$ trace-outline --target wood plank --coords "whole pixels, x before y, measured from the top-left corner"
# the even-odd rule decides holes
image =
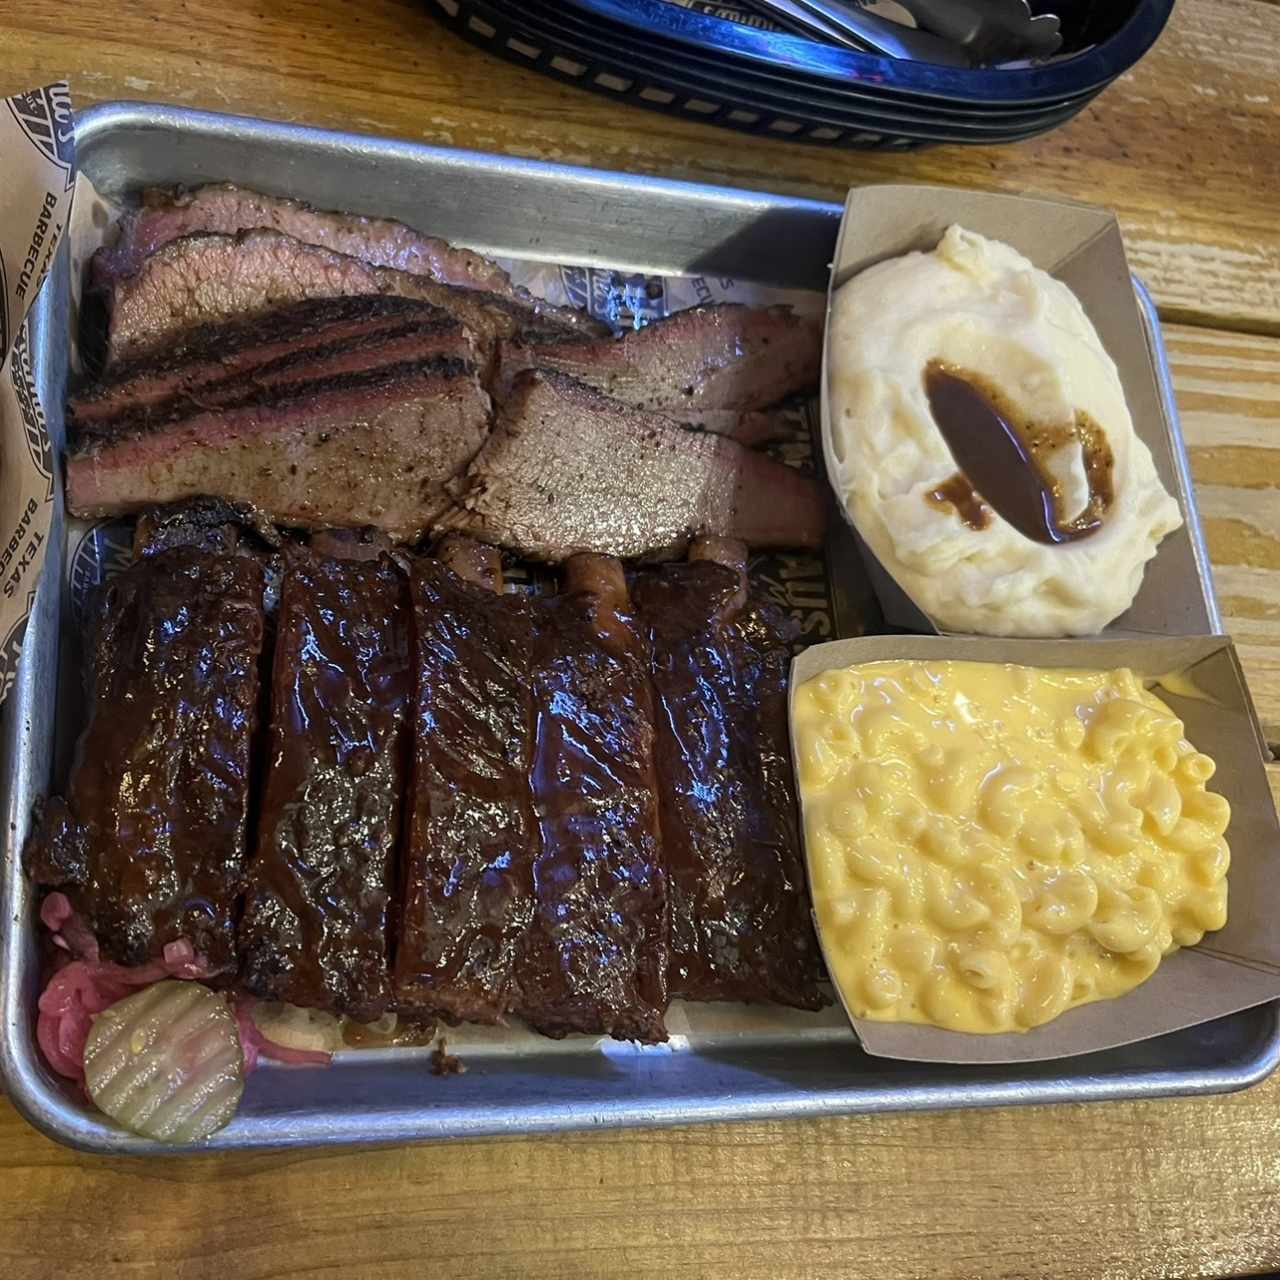
[[[229,0],[213,22],[206,6],[141,0],[113,8],[109,22],[95,5],[5,6],[0,16],[0,90],[6,93],[65,73],[79,102],[125,97],[154,99],[559,160],[833,197],[853,182],[914,180],[1103,200],[1120,211],[1133,259],[1168,314],[1257,331],[1280,332],[1280,223],[1274,197],[1280,187],[1280,96],[1274,71],[1280,56],[1280,7],[1257,0],[1203,0],[1180,4],[1157,49],[1070,125],[1039,139],[1006,148],[939,148],[911,155],[840,152],[739,135],[613,103],[495,61],[449,34],[409,0],[278,0],[270,5]]]
[[[1238,646],[1267,741],[1280,745],[1280,378],[1280,340],[1171,325],[1165,331],[1176,392],[1217,591],[1226,626]]]

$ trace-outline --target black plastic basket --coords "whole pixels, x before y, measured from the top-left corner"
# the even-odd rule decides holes
[[[1013,70],[958,70],[862,54],[700,13],[662,0],[425,0],[429,10],[463,37],[515,63],[602,94],[674,116],[720,125],[744,132],[837,147],[908,149],[936,142],[986,143],[1020,141],[1067,121],[1150,47],[1166,22],[1174,0],[1145,0],[1103,41],[1080,55],[1041,67]],[[1079,38],[1089,38],[1088,17],[1078,23]],[[1114,24],[1118,10],[1111,4],[1105,15]]]

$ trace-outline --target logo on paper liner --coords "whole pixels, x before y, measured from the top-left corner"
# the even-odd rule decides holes
[[[22,644],[34,598],[34,590],[29,593],[22,615],[14,623],[0,648],[0,704],[6,699],[15,681]]]
[[[595,318],[603,320],[615,329],[640,328],[654,320],[664,318],[669,312],[667,281],[661,276],[626,273],[603,269],[567,266],[560,268],[560,282],[566,296],[567,305],[583,309]]]
[[[10,111],[18,126],[33,146],[52,164],[65,174],[65,190],[70,190],[74,182],[74,160],[75,154],[74,123],[68,86],[64,81],[10,97],[7,101]]]
[[[70,588],[72,612],[77,628],[83,632],[87,630],[97,606],[101,587],[133,562],[133,528],[130,522],[117,520],[98,523],[84,530],[68,559],[68,576]]]
[[[24,323],[14,346],[10,363],[10,378],[23,423],[23,430],[32,465],[45,481],[44,502],[52,502],[54,495],[53,456],[45,415],[36,388],[31,360],[28,326]]]

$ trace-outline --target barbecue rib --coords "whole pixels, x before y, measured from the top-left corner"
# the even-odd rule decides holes
[[[310,245],[273,230],[251,230],[238,235],[198,234],[169,242],[145,260],[135,275],[113,281],[109,294],[108,363],[148,354],[206,324],[255,316],[307,299],[389,295],[425,301],[446,310],[469,329],[487,359],[497,341],[524,331],[570,333],[603,331],[601,325],[533,300],[527,302],[471,289],[463,289]]]
[[[183,192],[152,189],[144,193],[143,207],[125,214],[115,246],[97,251],[93,265],[96,280],[105,285],[138,272],[147,257],[171,241],[199,232],[231,234],[262,227],[282,232],[304,242],[447,284],[521,298],[504,270],[481,255],[420,233],[400,222],[345,213],[318,211],[296,200],[266,195],[227,184],[214,184]]]
[[[722,438],[688,432],[667,418],[630,409],[561,374],[526,371],[517,377],[499,411],[496,427],[463,476],[449,486],[459,507],[445,518],[445,525],[535,559],[557,562],[580,550],[625,557],[678,555],[696,533],[736,537],[759,547],[816,547],[822,544],[826,510],[813,479]]]
[[[69,407],[74,425],[82,431],[124,416],[166,417],[175,401],[195,397],[200,389],[274,369],[284,369],[301,354],[319,351],[336,354],[349,346],[361,351],[372,351],[379,339],[408,333],[445,335],[461,332],[457,321],[435,306],[412,299],[378,295],[305,300],[247,320],[234,320],[197,327],[178,342],[155,355],[118,363],[97,383],[71,398]]]
[[[375,527],[398,539],[412,541],[437,520],[449,503],[443,485],[462,470],[486,438],[490,405],[470,365],[453,359],[437,358],[267,393],[259,401],[231,409],[198,412],[120,440],[101,443],[71,457],[67,466],[67,503],[78,516],[98,516],[130,512],[146,506],[202,495],[253,505],[281,524],[313,528],[327,525]]]
[[[235,910],[243,872],[251,770],[250,749],[256,721],[263,628],[263,572],[251,556],[180,547],[141,559],[109,583],[91,646],[92,684],[87,723],[79,742],[65,799],[53,798],[25,851],[33,880],[65,891],[93,929],[107,957],[134,965],[161,957],[166,944],[186,938],[215,975],[234,969]]]
[[[404,784],[403,748],[410,698],[408,589],[403,574],[389,558],[343,560],[292,546],[286,554],[273,667],[267,777],[239,935],[244,986],[258,996],[348,1015],[361,1022],[375,1021],[390,1005],[388,914]]]
[[[671,924],[669,995],[695,1000],[772,1001],[807,1009],[820,1008],[825,1002],[814,981],[819,970],[806,893],[792,788],[785,703],[782,697],[791,653],[786,629],[770,609],[747,602],[745,546],[696,543],[691,556],[699,561],[638,574],[632,590],[650,656],[657,722],[657,769]]]
[[[516,964],[533,912],[533,863],[539,840],[529,782],[534,720],[531,693],[531,615],[525,599],[501,595],[501,565],[496,550],[459,539],[446,539],[438,560],[417,559],[412,568],[415,667],[417,683],[413,769],[402,871],[401,915],[395,966],[395,997],[402,1014],[487,1023],[499,1022],[517,1004]]]
[[[542,368],[566,374],[626,404],[698,424],[698,415],[710,411],[739,413],[769,408],[792,395],[814,389],[818,385],[822,342],[821,324],[783,307],[755,308],[735,303],[689,308],[615,338],[521,337],[500,345],[500,379],[510,383],[523,369]]]
[[[262,553],[269,561],[282,544],[281,532],[261,514],[246,506],[209,498],[199,498],[187,502],[150,508],[140,512],[135,522],[132,551],[136,560],[181,546],[195,547],[212,552],[232,553],[241,548]]]
[[[563,594],[536,600],[533,688],[537,723],[530,782],[541,841],[534,868],[536,912],[519,967],[522,1015],[538,1030],[555,1038],[574,1031],[652,1042],[665,1040],[667,912],[654,771],[654,731],[646,655],[630,615],[621,564],[604,556],[578,556],[567,563]]]

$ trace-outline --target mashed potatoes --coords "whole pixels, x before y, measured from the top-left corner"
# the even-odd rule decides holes
[[[829,447],[834,463],[832,480],[864,540],[913,600],[944,630],[1011,636],[1085,635],[1098,632],[1131,605],[1160,539],[1182,523],[1177,503],[1162,487],[1147,446],[1136,437],[1117,370],[1074,294],[1011,248],[953,225],[933,252],[910,254],[870,267],[841,288],[833,300],[828,345]],[[986,488],[959,463],[969,445],[986,447],[970,424],[938,421],[943,401],[926,386],[930,371],[998,408],[1028,452],[1026,473],[988,456]],[[1025,515],[1028,480],[1042,487],[1049,512],[1044,537],[1028,536],[1013,494],[994,492],[1012,478],[1020,481]]]

